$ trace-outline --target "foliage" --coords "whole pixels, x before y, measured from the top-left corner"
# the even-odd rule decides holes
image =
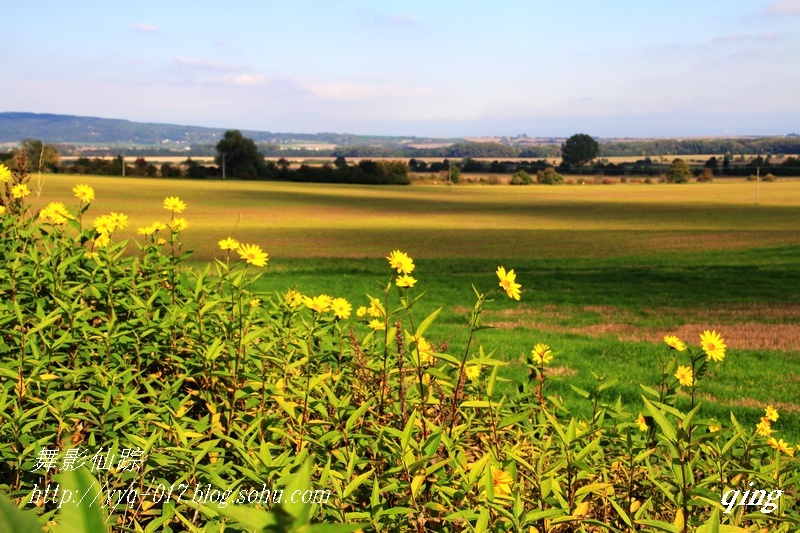
[[[537,172],[537,182],[541,184],[548,184],[548,185],[564,183],[564,179],[562,175],[556,172],[554,168],[550,167],[544,169]]]
[[[703,419],[697,399],[724,347],[716,334],[704,334],[700,349],[669,340],[660,352],[661,384],[642,387],[641,412],[630,411],[608,394],[616,379],[598,375],[593,390],[575,388],[592,410],[585,421],[572,416],[559,398],[548,394],[551,362],[560,356],[539,342],[523,363],[526,378],[507,384],[498,372],[506,364],[478,344],[494,296],[520,298],[515,271],[499,268],[491,290],[474,289],[476,300],[467,322],[468,342],[458,354],[429,336],[441,309],[420,317],[417,309],[425,279],[415,280],[415,261],[400,251],[392,252],[378,293],[364,298],[351,321],[351,304],[326,295],[253,293],[252,287],[268,257],[259,247],[224,239],[212,268],[186,269],[182,239],[192,207],[174,196],[163,201],[168,216],[143,229],[131,256],[114,234],[128,219],[121,213],[97,216],[89,228],[91,200],[86,188],[76,188],[75,208],[51,205],[37,215],[24,203],[18,213],[1,216],[0,250],[5,258],[0,275],[0,413],[0,488],[19,506],[31,507],[21,515],[0,498],[1,525],[36,519],[93,531],[104,511],[118,531],[244,529],[266,531],[352,531],[360,527],[378,531],[690,531],[706,523],[711,531],[721,523],[784,532],[798,529],[798,463],[789,453],[732,417],[729,422]],[[97,479],[67,469],[54,479],[87,495],[96,485],[106,494],[138,488],[134,501],[70,507],[51,502],[33,507],[32,490],[54,480],[42,450],[57,450],[59,460],[76,447],[119,455],[122,450],[141,449],[145,458],[139,470],[87,461]],[[752,482],[765,491],[782,490],[778,508],[771,515],[743,506],[721,515],[720,495],[730,488],[746,488]],[[304,505],[284,499],[257,504],[235,503],[240,491],[263,486],[286,492],[330,489],[331,499]],[[693,407],[688,413],[674,408],[679,391],[692,397]],[[155,500],[157,484],[189,488]],[[231,491],[213,504],[202,497]]]
[[[510,184],[513,185],[529,185],[533,183],[533,180],[529,174],[523,170],[518,170],[512,177]]]
[[[688,183],[692,176],[691,170],[686,162],[683,159],[675,158],[672,163],[669,170],[665,176],[666,181],[672,183]]]
[[[598,156],[600,152],[599,145],[596,140],[589,135],[580,133],[573,135],[562,144],[561,149],[563,162],[567,165],[579,167],[589,162]]]
[[[227,130],[216,146],[217,155],[215,161],[219,168],[225,167],[227,176],[243,179],[256,179],[268,177],[270,173],[262,155],[253,140],[245,137],[237,130]]]

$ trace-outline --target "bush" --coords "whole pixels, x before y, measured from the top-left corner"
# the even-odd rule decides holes
[[[557,184],[564,183],[564,179],[562,175],[557,173],[554,168],[548,167],[547,169],[538,171],[537,174],[537,182],[540,184]]]
[[[704,168],[698,176],[696,180],[698,182],[712,182],[714,175],[712,169],[708,168]]]
[[[510,181],[510,185],[529,185],[533,183],[533,179],[531,177],[526,171],[522,170],[518,170],[512,177]]]

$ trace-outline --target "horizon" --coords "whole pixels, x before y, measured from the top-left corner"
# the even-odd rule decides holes
[[[800,103],[793,93],[800,77],[794,64],[799,45],[800,0],[714,1],[702,3],[641,4],[627,0],[602,5],[586,0],[565,4],[504,2],[490,8],[478,2],[429,4],[415,0],[395,6],[377,2],[308,3],[301,5],[245,0],[223,10],[213,2],[110,4],[91,0],[79,11],[58,2],[9,4],[0,25],[0,51],[7,59],[7,75],[0,82],[5,108],[17,112],[48,113],[203,127],[289,133],[351,132],[358,135],[464,138],[509,136],[566,137],[580,131],[601,138],[694,138],[786,135],[800,130]],[[25,21],[37,21],[36,38],[31,39]],[[19,54],[18,42],[25,42],[25,54]]]
[[[135,123],[162,126],[197,128],[207,128],[223,130],[235,130],[245,133],[267,133],[279,135],[313,135],[334,134],[377,137],[394,137],[427,138],[433,140],[446,140],[453,139],[471,142],[494,142],[494,139],[507,138],[513,138],[519,135],[510,133],[492,136],[466,136],[438,137],[415,135],[400,135],[364,134],[355,132],[339,131],[296,131],[292,132],[286,131],[252,130],[234,127],[211,127],[192,124],[179,124],[160,122],[141,122],[115,117],[109,117],[74,115],[53,113],[35,113],[27,111],[0,111],[0,116],[4,114],[31,114],[39,116],[48,116],[71,117],[82,119],[110,120],[115,121],[120,120]],[[631,136],[605,137],[593,135],[591,136],[600,142],[619,141],[680,140],[770,138],[799,136],[795,131],[781,134],[751,134],[745,133],[733,135],[686,135],[637,137]],[[548,139],[565,140],[575,133],[583,132],[575,132],[568,135],[554,135],[526,136],[531,139]],[[54,144],[62,144],[80,141],[55,141]],[[0,142],[1,146],[12,142]],[[493,139],[484,141],[480,138]]]

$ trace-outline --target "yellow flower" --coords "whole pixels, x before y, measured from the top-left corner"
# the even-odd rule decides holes
[[[669,345],[673,349],[680,352],[685,351],[686,347],[684,343],[676,336],[672,335],[668,335],[664,337],[665,343]]]
[[[93,188],[87,184],[77,184],[72,190],[76,198],[83,202],[90,203],[95,199],[95,192]]]
[[[31,194],[29,188],[24,184],[17,184],[11,188],[11,194],[14,198],[19,199],[25,198]]]
[[[520,291],[521,285],[515,282],[516,275],[513,269],[507,272],[505,270],[503,266],[499,266],[496,272],[499,279],[499,286],[502,287],[508,296],[516,300],[520,300]]]
[[[310,309],[315,312],[319,313],[323,313],[329,310],[331,306],[333,299],[327,295],[323,294],[313,298],[303,296],[303,303]]]
[[[675,375],[679,382],[683,386],[693,386],[693,372],[690,367],[681,365],[678,368]]]
[[[546,364],[553,360],[553,355],[550,346],[546,344],[538,343],[540,344],[536,344],[531,353],[535,361],[540,364]]]
[[[249,301],[249,303],[250,307],[254,307],[252,308],[258,307],[259,303],[260,303],[260,299],[256,298],[254,298]]]
[[[152,226],[148,226],[144,227],[141,227],[137,228],[137,234],[146,236],[148,235],[152,235],[154,232],[154,227]]]
[[[238,251],[240,257],[248,263],[258,267],[265,267],[268,260],[268,254],[261,249],[258,245],[252,244],[240,244]]]
[[[497,469],[493,466],[491,468],[493,483],[494,496],[508,496],[511,492],[511,485],[513,484],[513,480],[509,474],[503,470]]]
[[[416,342],[416,346],[419,353],[419,359],[418,363],[421,365],[428,365],[434,363],[435,359],[434,350],[432,346],[424,337],[420,337]]]
[[[724,360],[726,345],[720,335],[715,332],[717,331],[711,331],[705,330],[701,337],[700,336],[702,348],[708,356],[708,358],[718,362]]]
[[[4,215],[6,212],[6,210],[5,206],[0,205],[0,216]]]
[[[240,243],[231,237],[227,238],[219,241],[218,244],[221,250],[235,250],[240,247]]]
[[[772,405],[768,405],[765,410],[765,415],[770,421],[774,422],[778,420],[779,416],[778,412]]]
[[[51,224],[65,224],[68,219],[74,218],[69,212],[63,203],[57,202],[52,202],[41,210],[39,214],[40,217],[49,220]]]
[[[103,247],[107,246],[110,242],[110,238],[108,234],[106,233],[102,233],[102,232],[95,238],[94,242],[94,246],[97,247]]]
[[[719,432],[721,428],[715,420],[713,423],[708,426],[708,430],[713,433],[715,432]]]
[[[293,309],[297,307],[303,303],[303,298],[302,294],[298,291],[294,289],[291,289],[285,294],[284,299],[288,306]]]
[[[417,280],[409,275],[405,275],[398,277],[395,284],[399,287],[409,288],[413,287]]]
[[[166,244],[167,243],[166,239],[162,238],[160,238],[157,240],[157,244],[160,246],[162,246]]]
[[[385,330],[386,326],[384,322],[376,319],[373,319],[369,324],[370,328],[376,331],[381,330]]]
[[[110,215],[102,215],[94,219],[93,225],[97,232],[107,235],[114,232],[116,228],[115,220]]]
[[[188,227],[188,223],[186,219],[181,217],[177,217],[172,220],[170,225],[171,229],[178,232],[186,230]]]
[[[465,368],[465,375],[468,379],[473,380],[477,378],[480,374],[481,370],[481,365],[467,365]]]
[[[409,274],[414,270],[413,260],[406,254],[398,250],[394,250],[385,258],[389,261],[390,267],[396,269],[398,273]]]
[[[98,259],[99,255],[97,252],[94,252],[86,251],[83,256],[89,259]]]
[[[187,205],[177,197],[166,197],[163,204],[164,209],[172,211],[174,213],[180,213],[184,211]]]
[[[156,222],[152,223],[151,226],[154,230],[154,232],[161,231],[167,229],[168,226],[165,223],[156,221]]]
[[[114,224],[114,229],[124,229],[128,224],[128,217],[123,214],[113,212],[109,215]]]
[[[352,306],[346,299],[339,297],[332,299],[330,304],[335,316],[340,319],[348,319],[350,316],[352,310]]]
[[[759,436],[768,437],[771,435],[772,431],[770,421],[767,417],[762,417],[759,423],[756,427],[756,432]]]
[[[640,430],[641,431],[647,431],[648,427],[645,419],[642,413],[640,411],[637,420],[636,418],[636,423],[637,423]]]
[[[11,174],[10,170],[4,165],[0,163],[0,182],[6,182],[10,180]]]
[[[380,301],[376,298],[370,297],[370,306],[367,312],[370,316],[374,318],[378,318],[384,316],[385,312],[383,306]]]
[[[357,309],[356,313],[357,317],[362,318],[367,314],[367,309],[365,306],[361,306]]]
[[[789,444],[782,439],[777,440],[773,437],[771,437],[768,442],[770,446],[774,448],[783,452],[792,457],[794,456],[794,448],[790,447]]]

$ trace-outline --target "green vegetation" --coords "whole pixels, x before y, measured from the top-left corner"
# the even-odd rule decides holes
[[[0,282],[3,339],[0,371],[2,418],[0,525],[7,531],[29,531],[50,520],[72,531],[122,531],[237,528],[261,531],[488,531],[707,531],[765,527],[781,533],[797,530],[798,462],[785,438],[796,419],[785,404],[761,405],[760,429],[723,409],[713,396],[743,382],[745,361],[728,334],[729,351],[684,336],[689,350],[645,342],[627,343],[538,327],[507,327],[497,322],[561,312],[537,304],[535,278],[558,280],[557,260],[532,257],[502,263],[521,270],[481,269],[490,259],[412,259],[398,251],[374,260],[287,260],[261,275],[266,256],[257,245],[222,241],[212,268],[186,269],[183,236],[189,232],[184,218],[204,207],[172,196],[157,203],[164,208],[126,255],[120,232],[131,221],[119,213],[98,216],[101,192],[76,186],[70,209],[52,202],[34,218],[28,196],[4,197],[0,249],[6,258]],[[650,256],[650,296],[672,291],[673,314],[693,320],[700,312],[694,299],[716,309],[717,284],[744,272],[711,273],[699,284],[690,270],[715,256],[704,251],[681,260]],[[585,300],[612,303],[625,310],[661,310],[621,279],[636,273],[619,257],[606,259],[629,290],[600,300],[596,268],[587,261],[566,267],[568,276],[583,267],[588,275],[576,288],[589,294],[557,297],[563,290],[551,289],[552,306],[578,308]],[[334,275],[375,298],[352,297],[356,310],[329,284],[319,293],[308,287],[271,296],[273,283],[303,284],[303,267],[318,284]],[[793,303],[773,280],[733,292],[731,297]],[[764,492],[760,501],[727,514],[719,496],[753,485]],[[796,277],[797,247],[778,251],[765,262],[790,282]],[[790,363],[776,370],[764,356],[748,370],[774,382],[797,369]],[[102,455],[74,472],[65,466],[70,449]],[[327,187],[318,194],[378,197],[372,190]],[[557,386],[571,374],[598,376],[572,383],[573,399]],[[473,296],[437,300],[436,280],[449,291]],[[46,501],[41,488],[58,482],[62,498]],[[281,491],[280,496],[248,503],[264,487]],[[524,334],[517,346],[502,330]],[[10,176],[13,191],[27,176]],[[738,264],[755,262],[745,249]],[[5,495],[30,510],[13,509]],[[449,324],[445,309],[464,325]],[[71,499],[90,494],[91,504]],[[295,495],[310,495],[302,505]]]
[[[71,446],[113,453],[139,448],[146,456],[141,470],[95,470],[96,480],[106,491],[186,484],[190,491],[154,501],[139,496],[134,506],[108,504],[115,529],[125,531],[235,527],[264,531],[420,531],[420,527],[445,531],[715,531],[723,524],[784,533],[798,529],[798,460],[791,457],[799,435],[797,334],[800,300],[788,288],[800,283],[800,206],[796,204],[797,181],[763,185],[760,206],[752,205],[753,186],[745,183],[598,187],[390,187],[96,178],[46,175],[42,196],[3,197],[0,284],[1,357],[0,490],[29,511],[21,514],[0,497],[0,527],[31,527],[31,514],[92,532],[103,517],[97,506],[32,505],[32,490],[50,480],[41,450],[54,449],[59,465]],[[234,505],[237,493],[263,484],[271,488],[331,490],[329,503]],[[772,495],[781,492],[769,514],[744,506],[724,514],[719,495],[752,484]],[[722,361],[711,361],[698,336],[705,330],[719,331],[729,347]],[[55,480],[84,494],[95,479],[82,470]],[[221,251],[218,242],[227,237],[261,245],[271,254],[267,268],[259,246],[246,247],[248,265],[228,240]],[[772,405],[781,415],[770,424],[776,440],[755,433]],[[690,350],[677,353],[662,340],[671,333],[683,338]],[[217,490],[217,503],[197,502],[200,486]],[[343,528],[307,525],[314,522],[347,522]],[[185,250],[199,249],[189,270]],[[515,269],[515,275],[495,274],[499,266]],[[521,284],[522,300],[513,300],[515,282]],[[73,188],[80,178],[96,191]]]
[[[562,159],[565,165],[578,167],[580,169],[584,164],[588,163],[597,157],[600,153],[600,145],[590,135],[584,134],[575,134],[566,140],[566,141],[561,147]]]

